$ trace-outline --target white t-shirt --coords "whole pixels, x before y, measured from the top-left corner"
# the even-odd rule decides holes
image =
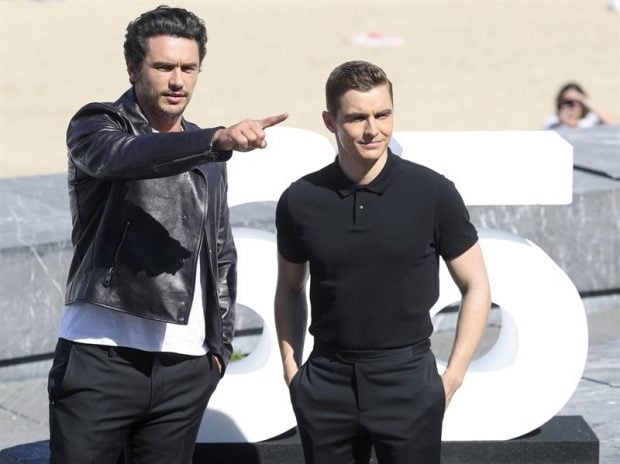
[[[82,343],[112,346],[119,346],[154,352],[169,352],[197,356],[206,354],[207,350],[205,343],[205,321],[202,303],[202,294],[200,282],[200,267],[198,264],[196,274],[195,289],[187,326],[150,320],[102,307],[87,303],[76,303],[66,306],[60,322],[58,337]]]

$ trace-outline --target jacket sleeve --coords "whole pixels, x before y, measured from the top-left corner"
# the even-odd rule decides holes
[[[232,151],[220,152],[211,149],[212,137],[218,128],[204,129],[173,133],[151,133],[136,135],[136,129],[129,120],[110,104],[100,103],[91,103],[82,108],[70,121],[67,133],[67,143],[70,161],[88,176],[108,180],[124,179],[128,180],[164,177],[181,173],[206,162],[227,161],[232,155]]]
[[[222,177],[221,188],[223,189],[220,210],[219,226],[217,240],[218,284],[217,293],[222,319],[223,343],[223,357],[225,364],[229,362],[233,352],[232,340],[233,340],[235,322],[237,283],[237,255],[229,218],[229,210],[227,202],[227,178],[226,165],[222,163]]]

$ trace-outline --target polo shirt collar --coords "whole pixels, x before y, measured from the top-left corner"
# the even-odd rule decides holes
[[[334,163],[335,167],[335,173],[337,177],[336,182],[336,189],[341,197],[346,197],[358,191],[368,191],[379,195],[383,194],[394,176],[395,170],[395,166],[398,161],[397,156],[393,154],[389,148],[386,163],[377,177],[368,184],[362,185],[352,182],[343,171],[339,164],[337,158]]]

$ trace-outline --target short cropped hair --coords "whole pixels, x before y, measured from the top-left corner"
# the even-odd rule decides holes
[[[327,80],[325,88],[326,92],[326,104],[328,112],[335,116],[339,108],[339,100],[348,90],[355,90],[365,92],[382,85],[388,85],[391,99],[393,100],[393,93],[392,84],[383,69],[369,62],[357,60],[345,62],[334,69],[330,74]]]
[[[148,49],[148,38],[166,35],[196,40],[198,45],[200,62],[201,64],[206,54],[207,31],[204,21],[188,10],[162,5],[154,9],[146,12],[128,24],[126,32],[124,47],[124,53],[126,61],[137,69],[141,66]]]

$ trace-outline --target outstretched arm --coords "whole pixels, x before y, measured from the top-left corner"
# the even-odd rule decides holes
[[[288,385],[300,366],[305,336],[307,317],[307,303],[305,293],[305,286],[308,276],[308,263],[295,263],[288,261],[278,254],[278,275],[275,299],[275,318],[276,328],[283,365],[285,381]]]
[[[462,295],[461,307],[457,324],[455,340],[446,370],[442,376],[446,397],[446,405],[448,405],[454,393],[461,385],[470,363],[476,351],[485,328],[491,304],[490,287],[480,247],[478,242],[464,253],[446,263],[451,275]]]

